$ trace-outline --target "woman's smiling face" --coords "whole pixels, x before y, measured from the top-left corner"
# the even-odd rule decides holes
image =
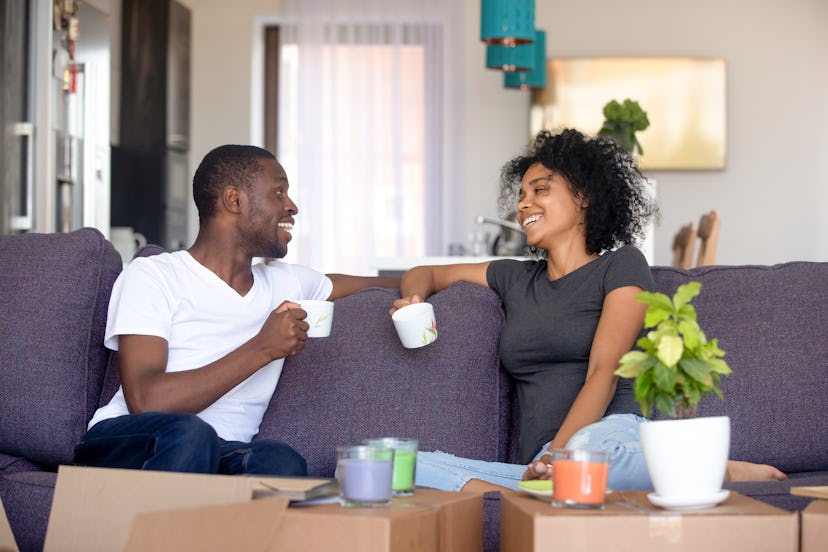
[[[548,251],[556,239],[574,232],[584,232],[578,229],[584,220],[584,206],[582,200],[574,194],[568,182],[561,175],[546,168],[538,162],[530,167],[522,178],[517,207],[517,221],[525,230],[528,245]]]

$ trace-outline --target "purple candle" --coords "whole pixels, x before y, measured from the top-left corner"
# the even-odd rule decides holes
[[[345,506],[381,506],[386,504],[391,500],[392,488],[393,450],[371,447],[360,446],[356,447],[343,447],[338,450],[338,457],[337,475],[340,485],[340,494]]]

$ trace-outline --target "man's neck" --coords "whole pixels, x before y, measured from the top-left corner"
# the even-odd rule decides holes
[[[228,243],[224,240],[211,240],[200,232],[195,242],[188,250],[189,254],[200,264],[211,271],[228,285],[241,295],[245,295],[253,285],[253,275],[251,267],[252,257],[246,255],[237,244]]]

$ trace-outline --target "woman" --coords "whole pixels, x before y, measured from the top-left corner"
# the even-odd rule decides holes
[[[621,356],[632,348],[642,328],[646,306],[634,298],[642,291],[654,288],[651,273],[644,256],[632,245],[653,213],[642,184],[643,178],[629,154],[608,138],[589,139],[573,129],[556,134],[543,130],[525,154],[507,163],[502,170],[501,202],[513,204],[516,194],[517,222],[525,229],[527,244],[546,258],[533,261],[500,260],[482,263],[416,267],[407,272],[401,283],[401,299],[395,302],[391,311],[422,300],[460,280],[490,287],[500,295],[507,317],[500,344],[502,364],[515,381],[520,409],[518,449],[520,465],[469,460],[438,452],[419,453],[416,484],[448,490],[491,489],[492,484],[515,488],[520,479],[551,478],[549,451],[558,447],[609,451],[610,455],[609,487],[620,489],[647,489],[652,487],[639,445],[638,424],[644,421],[634,397],[631,380],[620,380],[614,373]],[[731,461],[728,472],[733,479],[785,479],[784,474],[771,467]]]

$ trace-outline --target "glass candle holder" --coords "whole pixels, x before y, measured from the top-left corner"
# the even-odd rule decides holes
[[[553,488],[552,505],[557,507],[587,509],[602,509],[604,504],[606,492],[609,467],[608,453],[596,451],[554,449],[551,454],[552,458],[552,474]]]
[[[364,444],[376,447],[392,448],[395,452],[393,465],[392,492],[393,496],[409,496],[414,495],[416,471],[416,464],[418,445],[418,440],[409,438],[386,437],[366,440]]]
[[[392,495],[392,476],[394,456],[393,448],[368,446],[351,446],[337,447],[337,467],[336,472],[340,490],[341,503],[346,507],[379,507],[388,505]]]

